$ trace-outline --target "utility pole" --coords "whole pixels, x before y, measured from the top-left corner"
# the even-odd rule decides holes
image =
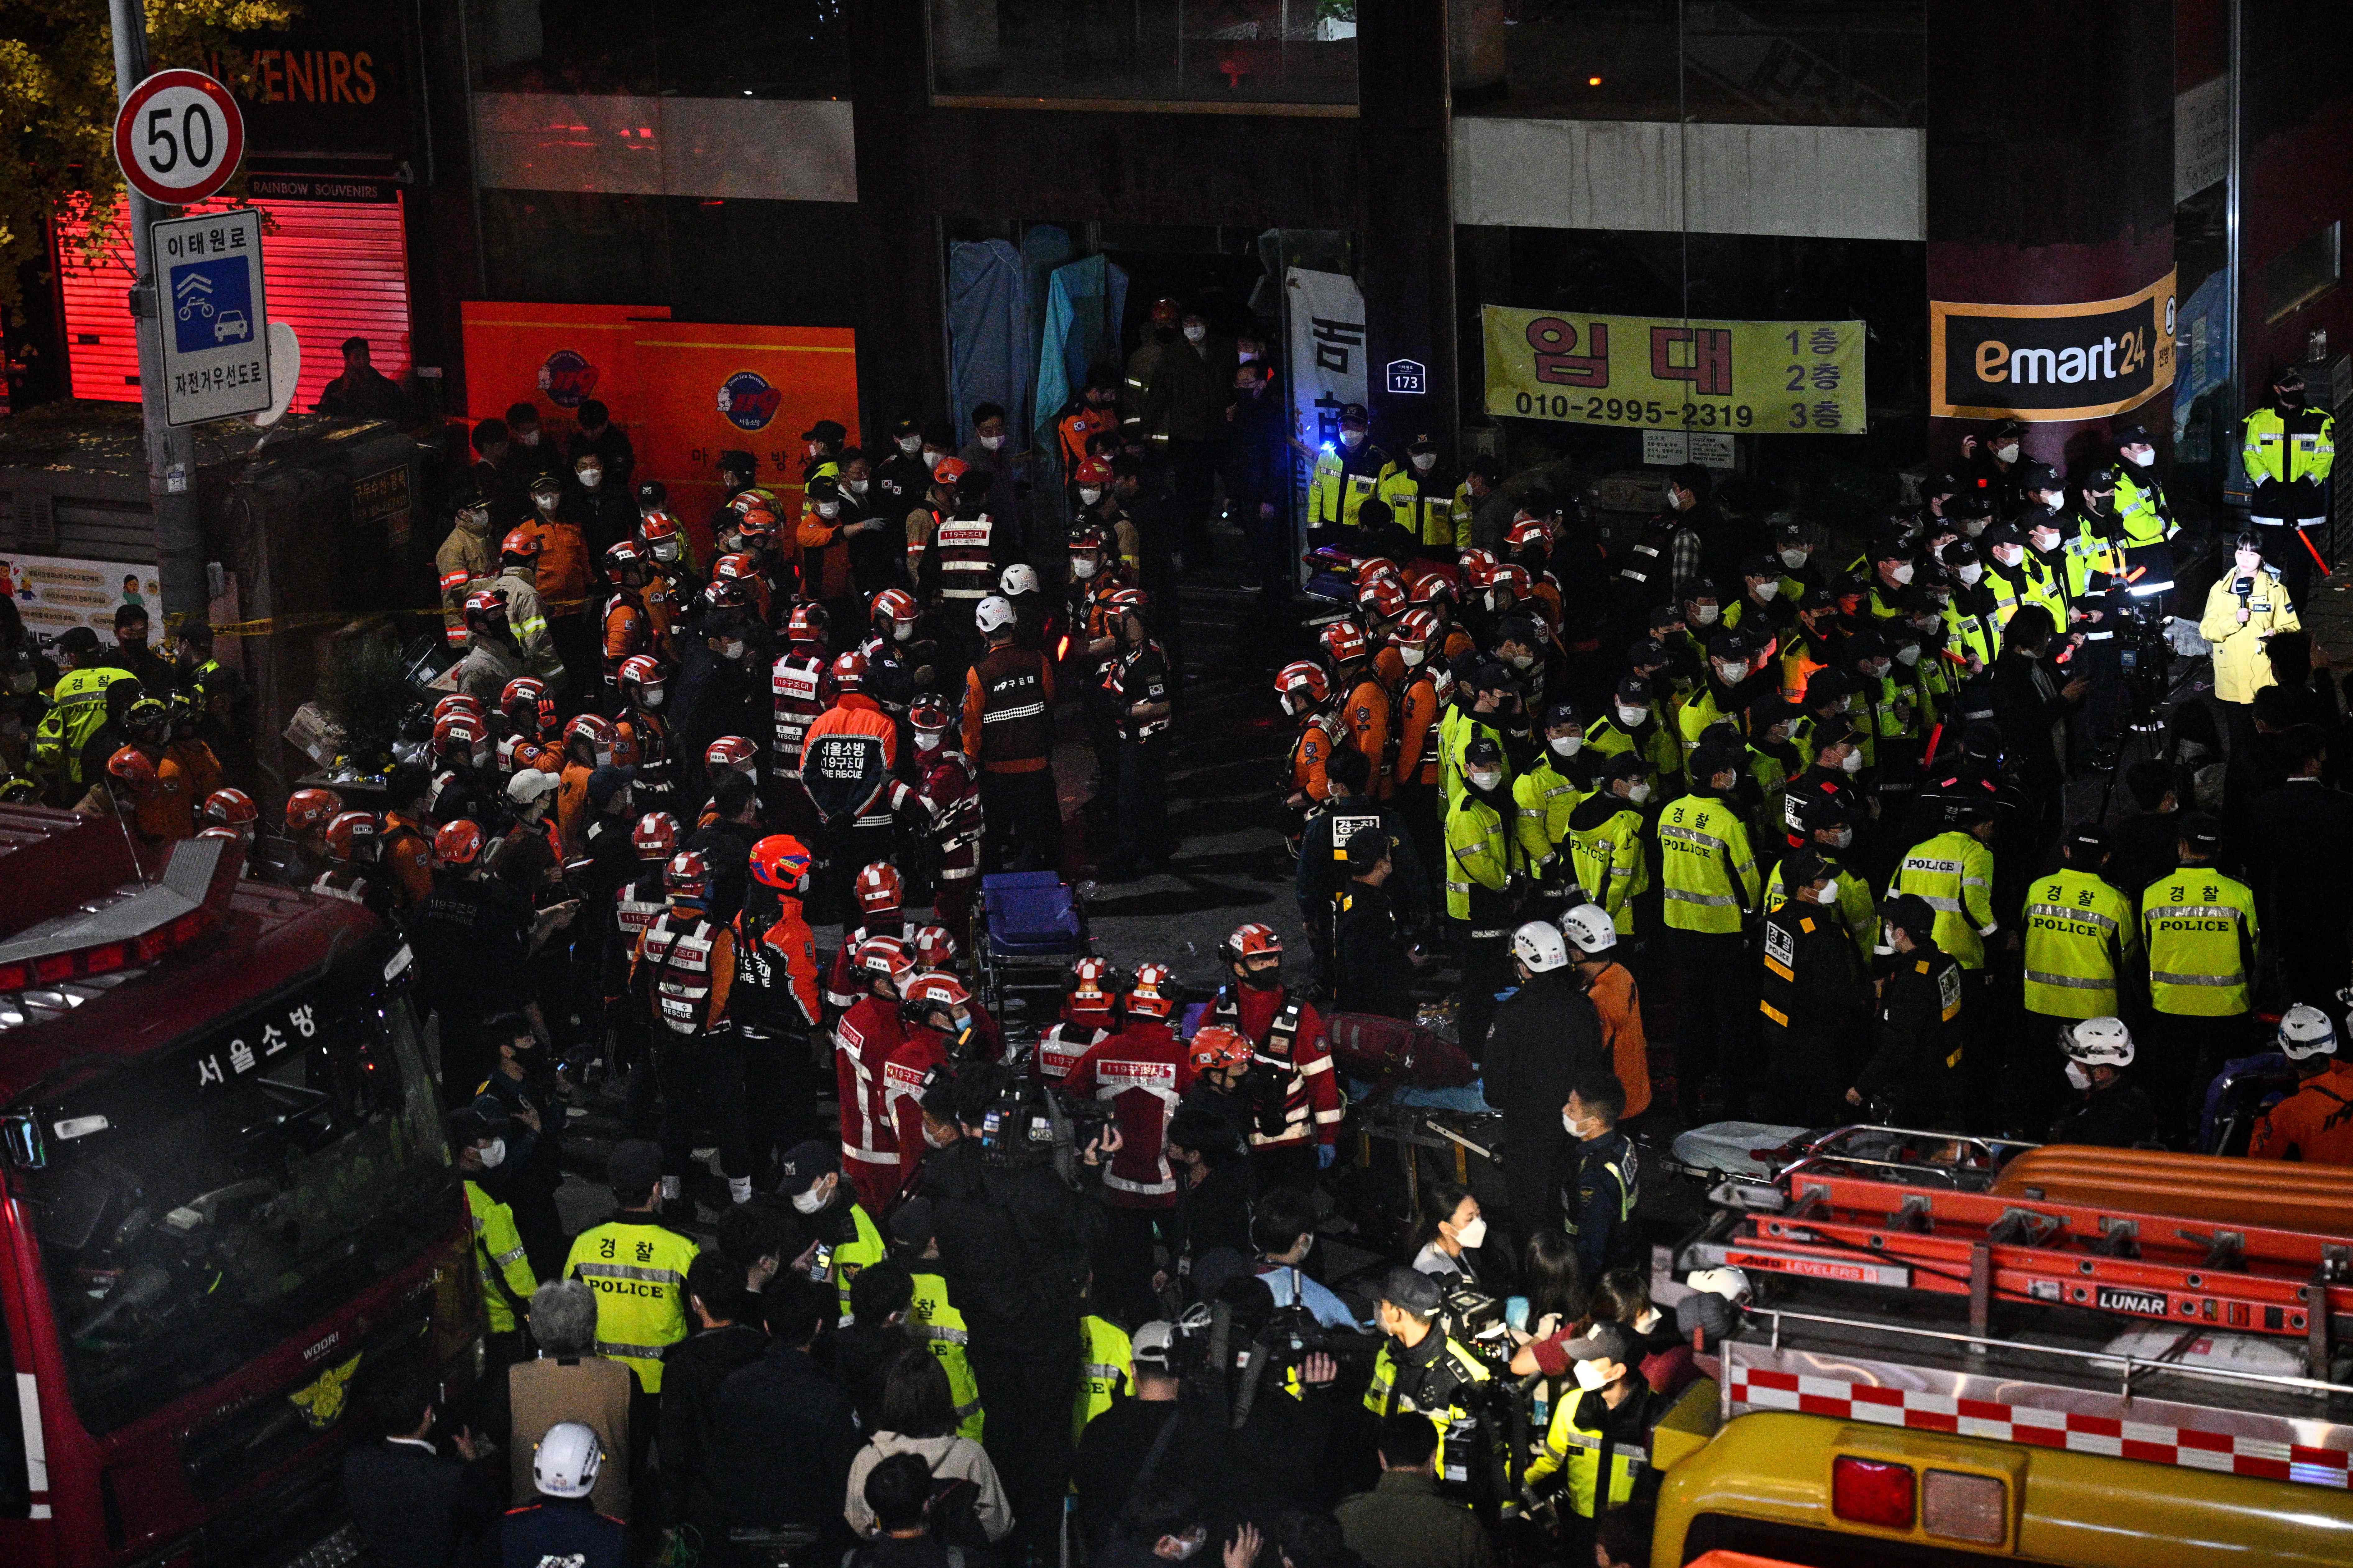
[[[137,335],[144,439],[156,543],[159,584],[167,633],[184,620],[206,615],[210,600],[204,537],[194,488],[195,462],[192,431],[167,424],[160,314],[149,226],[163,213],[155,203],[125,184],[126,216],[132,231],[135,278],[128,299]],[[149,74],[142,0],[109,0],[119,103]]]

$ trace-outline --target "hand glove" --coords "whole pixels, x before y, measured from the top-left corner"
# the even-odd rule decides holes
[[[1336,1147],[1331,1143],[1320,1143],[1317,1152],[1317,1160],[1319,1171],[1330,1169],[1336,1162]]]

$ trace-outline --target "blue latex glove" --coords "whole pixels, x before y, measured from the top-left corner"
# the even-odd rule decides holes
[[[1328,1170],[1335,1164],[1336,1158],[1336,1147],[1330,1143],[1322,1143],[1318,1145],[1317,1157],[1319,1170]]]

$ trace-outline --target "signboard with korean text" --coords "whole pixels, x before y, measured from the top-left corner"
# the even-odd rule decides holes
[[[165,403],[169,424],[185,426],[264,410],[272,401],[261,250],[261,215],[253,209],[238,209],[158,221],[152,226],[152,249],[158,283],[156,306],[162,317]]]
[[[112,643],[115,609],[123,604],[140,604],[160,618],[161,596],[154,565],[41,555],[0,553],[0,582],[41,652],[52,653],[58,638],[75,626],[88,626],[97,633],[102,644]]]
[[[1289,325],[1289,363],[1293,438],[1312,451],[1338,440],[1338,415],[1344,405],[1366,403],[1369,370],[1366,342],[1366,309],[1356,279],[1346,275],[1292,268],[1285,274]],[[1303,518],[1310,460],[1294,453],[1294,487]]]
[[[2016,305],[1930,301],[1929,412],[1932,416],[2049,422],[2101,418],[2134,408],[2173,384],[2175,374],[2176,275],[2172,272],[2127,297],[2081,303]]]
[[[1864,325],[1860,321],[1740,321],[1639,318],[1522,310],[1482,306],[1487,413],[1495,416],[1637,428],[1755,435],[1860,435],[1865,432]]]

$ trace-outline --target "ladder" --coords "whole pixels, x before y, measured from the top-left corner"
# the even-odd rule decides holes
[[[2353,1331],[2353,1243],[2341,1237],[2256,1226],[2205,1226],[2170,1216],[1910,1184],[1799,1168],[1785,1172],[1770,1192],[1753,1183],[1725,1183],[1716,1200],[1733,1211],[1721,1236],[1724,1262],[1758,1272],[1969,1298],[1971,1333],[1984,1335],[1993,1301],[2076,1308],[2171,1323],[2185,1330],[2222,1331],[2306,1339],[2310,1376],[2327,1378],[2333,1317],[2345,1320],[2336,1332]]]

